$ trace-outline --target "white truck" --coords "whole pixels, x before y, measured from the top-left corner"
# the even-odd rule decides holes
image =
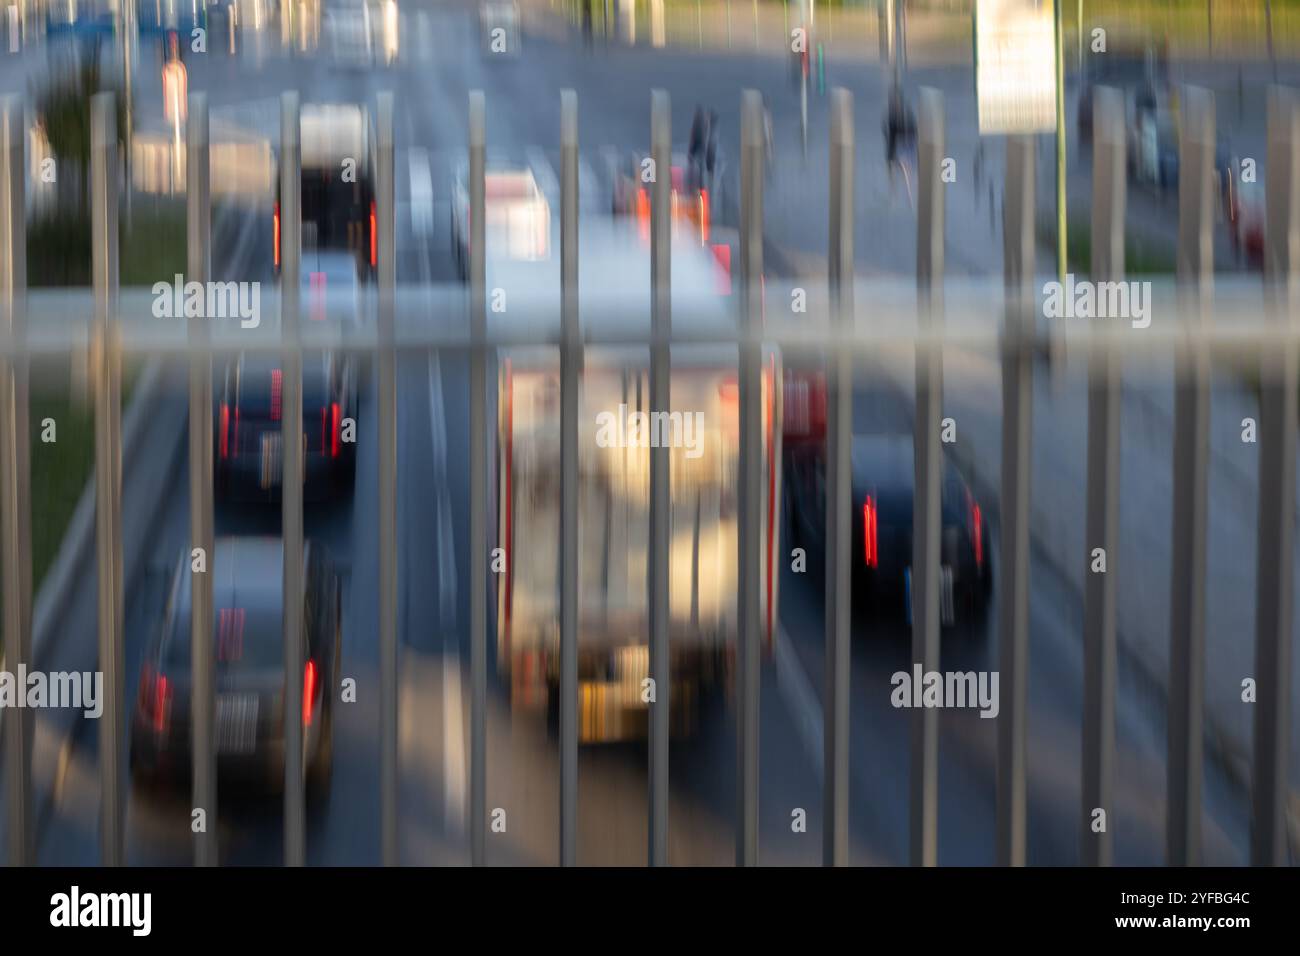
[[[585,743],[642,738],[647,726],[648,624],[649,444],[670,445],[669,629],[672,733],[677,736],[693,729],[704,695],[725,690],[735,661],[738,587],[737,498],[739,471],[737,348],[733,345],[675,345],[672,350],[671,400],[668,415],[649,419],[649,348],[593,345],[585,349],[578,414],[579,535],[579,740]],[[555,347],[503,349],[498,358],[497,443],[497,542],[504,556],[504,572],[498,575],[497,662],[515,708],[558,714],[559,658],[560,379]],[[630,218],[593,217],[579,223],[579,308],[583,329],[597,338],[604,332],[648,336],[651,303],[648,241]],[[560,328],[559,233],[544,256],[511,256],[511,242],[488,247],[487,290],[491,328],[554,337]],[[682,230],[672,246],[673,327],[731,327],[734,321],[726,254]],[[762,631],[770,648],[777,606],[780,481],[780,354],[770,348],[763,353]]]

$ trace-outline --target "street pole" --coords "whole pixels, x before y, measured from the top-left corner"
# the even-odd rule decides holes
[[[1068,268],[1068,246],[1066,192],[1066,150],[1065,129],[1062,0],[1057,0],[1054,4],[1055,34],[1056,100],[1056,190],[1058,279],[1063,282]]]

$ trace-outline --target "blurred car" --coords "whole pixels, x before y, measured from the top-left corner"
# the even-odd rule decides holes
[[[305,258],[308,250],[345,250],[353,253],[360,269],[371,274],[377,265],[377,211],[374,189],[373,137],[366,108],[353,103],[304,104],[300,117],[301,245]],[[273,266],[278,275],[282,264],[282,239],[280,176],[276,175],[273,211]]]
[[[284,774],[284,739],[283,542],[277,537],[218,537],[208,569],[213,582],[214,746],[221,789],[234,785],[261,792],[280,790]],[[142,660],[137,700],[132,714],[130,760],[133,777],[148,786],[188,788],[192,762],[192,673],[191,612],[193,575],[188,550],[177,561],[161,626]],[[303,682],[302,713],[305,773],[310,793],[318,797],[328,786],[332,763],[333,687],[337,687],[341,648],[341,585],[333,564],[322,545],[307,541],[304,551],[304,592],[295,599],[301,602],[304,672],[292,678]]]
[[[912,435],[904,433],[854,435],[851,455],[853,520],[851,552],[853,564],[852,585],[855,606],[883,613],[899,613],[911,625],[911,570],[913,539],[914,457]],[[946,453],[941,481],[941,534],[940,613],[943,626],[982,622],[992,588],[993,572],[987,522],[974,494]],[[787,453],[786,477],[791,526],[798,541],[817,554],[825,554],[825,445],[792,442]]]
[[[228,363],[215,380],[214,467],[217,493],[228,500],[279,501],[282,475],[282,439],[283,371],[278,356],[243,353]],[[355,443],[344,434],[349,420],[355,421],[358,405],[360,362],[351,352],[304,353],[302,365],[302,405],[304,498],[318,501],[350,487],[355,475]],[[301,279],[303,313],[310,322],[337,318],[344,330],[359,323],[360,293],[355,260],[348,252],[304,255]]]
[[[491,255],[503,255],[514,260],[535,261],[549,259],[551,235],[550,204],[538,184],[533,170],[527,165],[493,159],[487,165],[484,175],[486,222],[485,250]],[[469,276],[470,204],[467,164],[462,164],[457,171],[453,186],[452,243],[458,274],[463,280]]]
[[[1177,126],[1172,116],[1164,113],[1141,113],[1128,138],[1127,158],[1130,176],[1137,182],[1153,186],[1161,190],[1172,190],[1178,187],[1180,166],[1180,150]],[[1226,141],[1220,136],[1215,149],[1215,176],[1221,190],[1232,182],[1234,166]]]
[[[707,184],[696,187],[692,185],[688,174],[689,162],[685,148],[671,153],[671,218],[675,227],[687,224],[698,231],[701,243],[708,243],[716,203],[714,192]],[[648,237],[650,225],[650,184],[644,180],[643,170],[651,168],[648,164],[649,154],[629,153],[620,160],[615,160],[611,175],[612,184],[611,211],[616,216],[635,216],[643,234]],[[720,181],[720,173],[715,166],[714,181]]]

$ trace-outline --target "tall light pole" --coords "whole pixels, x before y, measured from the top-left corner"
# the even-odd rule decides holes
[[[1054,0],[1056,95],[1056,190],[1058,279],[1063,282],[1068,266],[1067,207],[1066,200],[1066,156],[1064,84],[1063,31],[1062,4],[1065,0]]]

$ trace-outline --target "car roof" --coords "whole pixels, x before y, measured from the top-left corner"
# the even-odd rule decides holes
[[[231,536],[217,538],[214,543],[213,572],[213,591],[214,607],[235,607],[255,605],[259,607],[280,606],[282,602],[281,590],[284,552],[282,539],[274,536]]]
[[[870,480],[874,485],[894,488],[911,488],[914,480],[914,457],[912,435],[900,434],[854,435],[851,456],[852,470],[855,480]]]
[[[904,493],[911,496],[915,482],[915,466],[913,436],[909,433],[897,432],[854,436],[851,454],[852,473],[855,489],[868,485],[883,493]],[[943,481],[945,495],[965,488],[965,482],[951,457],[941,448],[944,462]]]

